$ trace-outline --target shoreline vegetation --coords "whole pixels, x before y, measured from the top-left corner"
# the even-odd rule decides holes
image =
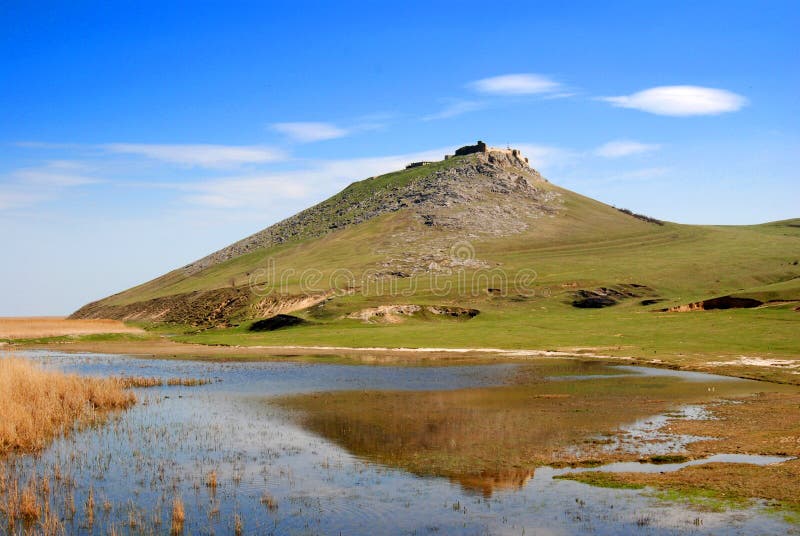
[[[40,339],[54,337],[70,337],[92,335],[131,334],[144,334],[145,332],[142,328],[130,325],[118,320],[101,319],[81,320],[68,319],[61,317],[0,317],[0,340],[5,339],[9,340],[22,339]]]
[[[17,456],[41,452],[59,437],[67,435],[76,429],[105,423],[112,412],[127,410],[137,402],[136,396],[116,379],[87,377],[46,370],[32,361],[11,355],[0,359],[0,458],[0,517],[4,517],[8,532],[15,535],[20,524],[25,534],[33,532],[49,536],[63,534],[63,524],[51,507],[52,486],[50,480],[59,481],[61,474],[39,476],[35,473],[22,476],[17,469]]]
[[[68,432],[76,425],[81,426],[101,422],[110,411],[127,409],[136,403],[136,396],[117,380],[87,377],[46,370],[29,360],[11,356],[0,360],[0,456],[14,452],[35,452],[44,448],[54,439]]]
[[[392,347],[366,346],[234,344],[187,342],[175,341],[174,337],[148,331],[144,336],[118,335],[88,336],[65,339],[30,339],[10,341],[0,347],[22,350],[45,350],[72,353],[102,353],[128,355],[143,358],[216,361],[258,361],[291,360],[383,365],[440,365],[524,360],[533,358],[562,357],[601,360],[623,364],[701,372],[780,384],[800,385],[800,357],[762,353],[755,355],[663,352],[652,356],[627,354],[624,347],[558,347],[547,349],[459,347]]]
[[[4,518],[8,531],[15,535],[20,526],[25,534],[59,535],[65,532],[64,525],[53,508],[57,484],[74,485],[59,466],[43,473],[25,470],[20,462],[26,455],[38,454],[50,446],[52,442],[77,430],[105,424],[112,414],[129,409],[137,403],[137,397],[130,389],[165,386],[191,387],[209,384],[213,380],[181,377],[169,378],[139,377],[130,376],[101,378],[84,376],[46,369],[32,360],[12,355],[0,357],[0,518]],[[183,503],[175,497],[171,534],[182,534],[184,517]],[[87,526],[91,527],[94,522],[95,503],[91,490],[85,506]],[[69,511],[74,512],[74,499]]]

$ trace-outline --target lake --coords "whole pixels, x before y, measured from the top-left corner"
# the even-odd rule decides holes
[[[440,366],[391,366],[327,363],[323,356],[299,362],[226,362],[142,359],[123,356],[32,351],[15,353],[53,368],[86,375],[213,379],[205,386],[135,389],[140,402],[132,409],[56,442],[39,455],[13,456],[0,463],[11,477],[46,476],[51,490],[50,508],[60,516],[69,534],[168,534],[173,499],[180,496],[186,508],[185,534],[233,534],[238,519],[243,534],[710,534],[783,534],[798,529],[759,505],[715,511],[693,509],[650,490],[600,488],[554,477],[601,462],[616,461],[598,469],[617,471],[668,471],[699,460],[660,465],[635,460],[674,451],[695,438],[670,436],[658,430],[670,418],[707,418],[702,404],[721,397],[735,397],[784,387],[711,375],[570,359],[543,359]],[[724,456],[718,460],[773,464],[782,458]],[[85,508],[90,492],[95,504],[91,519]]]

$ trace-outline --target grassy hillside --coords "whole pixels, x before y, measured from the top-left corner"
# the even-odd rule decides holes
[[[384,296],[357,294],[338,297],[325,304],[323,312],[313,309],[296,313],[311,322],[289,329],[263,333],[248,332],[248,322],[230,330],[213,329],[184,336],[178,340],[215,344],[373,346],[400,347],[480,347],[573,350],[581,348],[600,353],[663,359],[675,363],[750,355],[781,358],[800,356],[800,311],[800,268],[793,263],[800,252],[800,232],[776,236],[770,226],[738,227],[704,227],[669,224],[658,230],[594,239],[574,237],[572,244],[547,247],[525,246],[500,254],[497,242],[476,245],[477,254],[502,259],[504,268],[511,271],[523,267],[534,267],[538,275],[533,297],[456,294],[435,296],[424,277],[413,296],[398,296],[406,287],[399,287],[396,295]],[[347,313],[380,303],[425,303],[477,308],[482,313],[470,320],[408,318],[399,323],[365,322],[343,318]],[[604,309],[577,309],[570,304],[576,289],[615,285],[634,282],[653,289]],[[728,294],[784,301],[752,309],[709,310],[684,313],[659,312],[666,307]],[[654,305],[641,305],[645,299],[665,300]]]
[[[290,313],[306,321],[293,327],[261,333],[248,330],[255,319],[244,307],[225,329],[191,329],[181,340],[216,344],[378,346],[434,346],[567,349],[584,346],[611,354],[655,357],[662,352],[674,357],[700,355],[734,356],[754,353],[775,356],[800,356],[800,312],[795,310],[800,304],[800,219],[748,226],[698,226],[648,222],[542,180],[537,174],[503,165],[492,168],[492,173],[525,177],[534,187],[537,204],[523,204],[519,192],[500,192],[493,182],[476,203],[437,206],[429,211],[442,221],[457,220],[461,225],[427,225],[415,207],[394,210],[315,236],[317,227],[283,244],[255,250],[194,273],[178,270],[100,302],[102,306],[120,307],[191,294],[193,301],[217,290],[216,298],[250,303],[329,292],[327,301]],[[344,214],[349,221],[357,221],[373,208],[373,201],[426,184],[441,171],[473,173],[475,161],[463,158],[359,181],[315,208],[314,226],[321,215]],[[425,315],[380,315],[368,322],[346,317],[368,308],[405,304],[436,305],[478,309],[481,313],[470,321]],[[659,310],[722,296],[750,297],[766,303],[757,308],[672,313]],[[522,226],[512,232],[489,232],[486,227],[509,206]],[[597,293],[614,297],[614,305],[600,309],[577,308],[572,302]],[[436,256],[431,268],[405,274],[391,268],[408,257],[426,263],[427,253]],[[543,206],[546,198],[549,209],[533,214],[519,210]],[[469,188],[480,188],[484,179],[480,175]],[[529,277],[524,289],[516,281],[522,275]],[[476,224],[464,226],[473,210]]]

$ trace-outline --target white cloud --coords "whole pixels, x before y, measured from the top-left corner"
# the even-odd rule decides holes
[[[580,158],[580,154],[570,149],[555,146],[525,143],[513,143],[511,147],[518,148],[524,156],[528,157],[530,166],[540,171],[550,170],[570,165]]]
[[[271,124],[272,129],[285,135],[294,141],[305,143],[341,138],[347,136],[351,131],[337,126],[331,123],[321,122],[284,122]]]
[[[684,86],[664,86],[651,88],[629,95],[622,96],[600,97],[599,99],[610,103],[618,107],[631,108],[659,115],[678,116],[713,115],[729,112],[737,111],[747,104],[747,98],[726,90],[696,86],[682,85]]]
[[[631,140],[616,140],[603,144],[594,150],[594,155],[606,158],[617,158],[639,154],[655,151],[660,148],[660,144],[649,144]]]
[[[113,153],[132,154],[156,160],[184,165],[211,168],[223,168],[246,164],[265,163],[283,160],[287,157],[283,151],[273,148],[261,146],[237,146],[202,144],[147,144],[113,143],[102,146],[106,150]]]
[[[553,94],[559,92],[562,88],[561,84],[543,75],[528,73],[521,74],[510,74],[481,79],[468,84],[469,87],[478,92],[487,94],[500,95],[521,95],[544,94]]]
[[[422,117],[423,121],[427,121],[451,118],[473,111],[481,109],[485,106],[484,103],[473,101],[455,101],[446,106],[438,112]]]

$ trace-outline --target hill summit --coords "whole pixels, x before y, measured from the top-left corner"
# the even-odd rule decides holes
[[[184,272],[190,275],[253,251],[291,242],[319,237],[334,231],[363,223],[381,215],[408,209],[426,226],[461,231],[470,231],[500,235],[517,232],[526,228],[526,216],[555,213],[557,194],[536,188],[544,180],[539,173],[528,166],[528,160],[516,149],[502,149],[489,147],[481,140],[474,145],[464,146],[439,162],[413,162],[404,171],[367,179],[350,185],[341,192],[325,201],[243,239],[184,267]]]
[[[796,257],[799,224],[792,222],[737,227],[691,226],[663,222],[608,205],[554,185],[534,170],[519,150],[494,148],[480,141],[434,162],[410,162],[404,169],[355,182],[328,199],[200,259],[146,283],[82,307],[72,318],[102,318],[187,325],[197,328],[230,328],[327,334],[335,340],[355,323],[399,323],[449,318],[478,326],[490,323],[493,333],[524,333],[531,316],[555,309],[570,318],[585,309],[647,307],[651,310],[698,310],[734,303],[759,304],[768,299],[796,299],[800,294],[800,274]],[[734,294],[751,300],[730,300]]]

